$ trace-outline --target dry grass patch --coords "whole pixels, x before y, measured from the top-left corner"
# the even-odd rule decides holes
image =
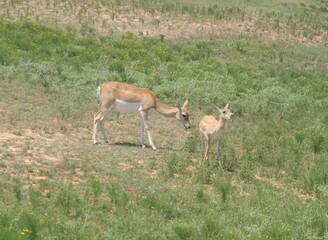
[[[60,27],[68,27],[76,30],[87,36],[96,35],[109,35],[116,34],[121,35],[127,32],[131,32],[136,35],[153,37],[158,39],[163,38],[172,40],[176,39],[195,40],[217,40],[237,38],[242,35],[261,42],[287,42],[291,41],[309,45],[322,45],[327,43],[328,39],[328,33],[327,29],[311,29],[306,32],[305,28],[310,28],[299,21],[292,24],[286,19],[275,16],[267,16],[259,10],[246,11],[246,17],[236,16],[233,14],[229,17],[215,19],[212,17],[197,17],[187,14],[153,11],[146,11],[131,5],[112,6],[89,2],[82,3],[73,1],[51,3],[47,1],[42,1],[32,0],[30,1],[22,1],[13,4],[8,1],[3,1],[0,5],[0,15],[7,19],[19,19],[23,17],[35,21]],[[229,12],[224,14],[229,16]]]

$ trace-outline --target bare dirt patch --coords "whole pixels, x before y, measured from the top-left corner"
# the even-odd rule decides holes
[[[264,176],[255,175],[256,179],[262,182],[264,182],[274,187],[283,191],[291,194],[294,195],[303,200],[314,200],[314,196],[307,194],[302,193],[297,189],[292,187],[286,186],[285,185],[281,183],[268,178]]]
[[[48,134],[35,131],[30,129],[22,130],[16,133],[6,129],[0,129],[0,158],[1,162],[0,169],[0,174],[5,174],[10,178],[23,180],[25,184],[33,186],[39,186],[39,182],[43,180],[54,181],[66,179],[72,182],[72,184],[81,181],[80,178],[83,174],[79,169],[75,169],[76,173],[74,176],[68,171],[61,172],[60,176],[50,172],[58,171],[55,169],[60,169],[65,159],[62,152],[65,151],[65,147],[59,147],[61,142],[66,141],[67,136],[61,133]]]

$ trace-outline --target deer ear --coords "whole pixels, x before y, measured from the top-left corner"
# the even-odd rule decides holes
[[[228,109],[229,105],[230,104],[227,104],[224,109]]]
[[[178,108],[179,112],[180,116],[182,112],[181,105],[180,104],[176,104],[177,109]]]
[[[220,112],[221,112],[221,109],[216,106],[213,104],[214,109]]]
[[[184,103],[182,107],[182,108],[186,108],[188,104],[188,98]]]

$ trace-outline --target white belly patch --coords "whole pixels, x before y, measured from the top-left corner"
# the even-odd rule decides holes
[[[140,108],[140,103],[138,102],[127,102],[117,99],[115,103],[115,107],[118,111],[123,112],[138,112],[138,111]]]

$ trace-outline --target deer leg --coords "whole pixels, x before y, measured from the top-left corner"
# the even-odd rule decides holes
[[[102,112],[101,110],[99,111],[94,115],[93,128],[93,137],[92,137],[94,145],[95,144],[97,144],[97,131],[98,123],[100,116]]]
[[[218,139],[217,142],[217,159],[219,162],[220,158],[220,139]]]
[[[107,144],[108,140],[104,127],[104,120],[111,110],[112,110],[113,106],[113,105],[108,108],[104,108],[100,110],[96,113],[94,117],[93,132],[93,143],[96,144],[97,144],[97,131],[98,123],[99,123],[101,130],[103,139]]]
[[[149,143],[154,151],[155,149],[156,151],[156,147],[153,142],[151,136],[149,129],[149,126],[147,122],[148,118],[148,116],[146,112],[141,110],[139,110],[139,111],[141,115],[141,117],[143,121],[144,126],[145,126],[148,137]]]
[[[201,131],[199,131],[199,135],[201,144],[202,152],[201,150],[202,154],[203,159],[204,157],[204,153],[206,148],[205,147],[205,137],[203,132]]]
[[[199,132],[199,134],[201,145],[201,152],[203,156],[204,148],[204,139],[201,132]]]
[[[140,144],[142,148],[145,148],[144,141],[144,129],[145,127],[144,122],[141,116],[140,123]]]
[[[209,160],[210,143],[210,135],[205,135],[205,139],[206,137],[205,142],[205,160]]]
[[[104,143],[108,143],[108,140],[106,132],[104,128],[104,121],[102,120],[100,120],[99,123],[102,134],[102,136]]]

